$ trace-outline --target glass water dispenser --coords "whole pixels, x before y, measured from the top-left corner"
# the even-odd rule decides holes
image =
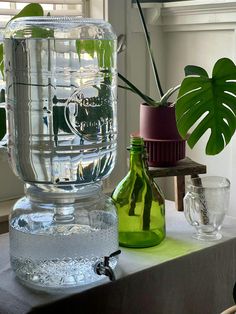
[[[117,135],[116,92],[117,87],[116,38],[110,24],[101,20],[83,19],[76,17],[48,17],[19,18],[10,22],[6,28],[4,42],[8,128],[8,149],[10,162],[14,171],[25,183],[25,196],[15,204],[10,217],[10,256],[12,268],[19,279],[28,286],[43,290],[71,288],[90,283],[108,276],[114,278],[113,270],[117,263],[118,243],[116,210],[111,200],[102,191],[102,180],[108,177],[114,167],[116,157]]]

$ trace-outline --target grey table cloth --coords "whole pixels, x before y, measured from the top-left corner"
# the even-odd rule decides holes
[[[222,231],[223,237],[219,242],[203,242],[195,240],[191,236],[193,229],[187,223],[182,212],[176,212],[173,202],[166,202],[166,213],[167,237],[159,246],[143,249],[133,249],[121,248],[122,252],[116,272],[117,281],[111,283],[106,279],[88,286],[81,287],[67,294],[49,294],[30,290],[17,281],[10,267],[9,258],[9,247],[8,234],[0,235],[0,314],[51,313],[67,313],[122,314],[141,313],[150,314],[154,313],[167,314],[217,314],[234,303],[232,293],[234,284],[236,280],[236,219],[232,217],[226,217]]]

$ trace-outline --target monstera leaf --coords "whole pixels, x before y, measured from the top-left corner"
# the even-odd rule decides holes
[[[37,3],[31,3],[27,5],[26,5],[20,12],[13,17],[12,18],[11,20],[13,20],[17,18],[31,16],[43,16],[44,14],[44,13],[43,9],[41,5]]]
[[[211,155],[215,155],[222,151],[232,138],[236,128],[236,66],[230,59],[222,58],[217,61],[213,69],[212,78],[210,78],[205,70],[199,67],[193,66],[188,66],[184,69],[187,76],[183,81],[180,88],[176,105],[176,117],[178,130],[182,137],[186,138],[189,131],[191,132],[187,142],[192,149],[206,131],[210,129],[210,135],[206,147],[206,154]]]

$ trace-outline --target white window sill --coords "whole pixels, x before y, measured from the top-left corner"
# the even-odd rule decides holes
[[[235,23],[236,5],[236,0],[193,0],[189,1],[183,1],[164,3],[145,3],[141,6],[146,9],[146,15],[147,23],[151,25],[162,25],[166,26],[171,25],[211,24],[218,23]],[[134,7],[138,7],[135,4]]]
[[[160,8],[163,10],[174,9],[178,10],[183,9],[185,8],[186,10],[193,9],[203,9],[207,7],[210,8],[220,7],[225,10],[225,9],[229,9],[228,10],[236,5],[236,0],[191,0],[189,1],[180,1],[164,3],[158,3],[152,2],[142,3],[141,6],[148,9],[150,8],[152,9],[156,9]],[[133,7],[137,7],[137,5],[133,3]]]
[[[236,0],[193,0],[191,1],[184,1],[168,3],[164,3],[162,6],[161,10],[161,14],[162,16],[173,15],[185,15],[189,14],[190,15],[214,13],[232,13],[232,11],[236,12]],[[234,22],[235,20],[235,15],[234,17]]]
[[[174,2],[164,3],[162,5],[163,8],[180,7],[189,7],[210,5],[214,5],[215,6],[220,5],[227,6],[232,4],[236,4],[236,1],[234,0],[191,0],[189,1],[178,1]]]

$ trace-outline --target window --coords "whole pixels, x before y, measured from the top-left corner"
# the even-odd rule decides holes
[[[91,10],[90,5],[93,0],[23,0],[19,1],[11,0],[9,1],[0,1],[0,42],[2,41],[3,35],[3,31],[7,22],[15,15],[25,6],[30,3],[40,3],[44,10],[45,14],[56,15],[75,15],[83,17],[90,16],[90,12]],[[7,159],[7,155],[5,149],[0,147],[0,178],[6,178],[5,182],[2,181],[0,184],[0,201],[2,201],[18,197],[23,194],[23,183],[13,174],[12,170],[8,164]],[[100,11],[103,12],[103,8],[101,6]],[[97,11],[100,8],[96,7]],[[1,214],[1,208],[0,210],[0,216]]]
[[[29,3],[40,3],[47,14],[49,13],[52,15],[61,15],[65,14],[65,10],[67,15],[78,15],[85,16],[87,12],[86,11],[88,0],[22,0],[20,1],[10,0],[8,1],[1,1],[0,6],[0,15],[2,15],[8,17],[12,16],[16,14],[25,6]]]
[[[89,0],[23,0],[19,1],[12,0],[8,1],[0,1],[0,30],[3,30],[6,24],[11,18],[12,16],[16,15],[19,11],[23,9],[23,7],[30,3],[40,3],[44,10],[46,16],[48,14],[53,15],[75,15],[79,16],[84,17],[89,15]]]

